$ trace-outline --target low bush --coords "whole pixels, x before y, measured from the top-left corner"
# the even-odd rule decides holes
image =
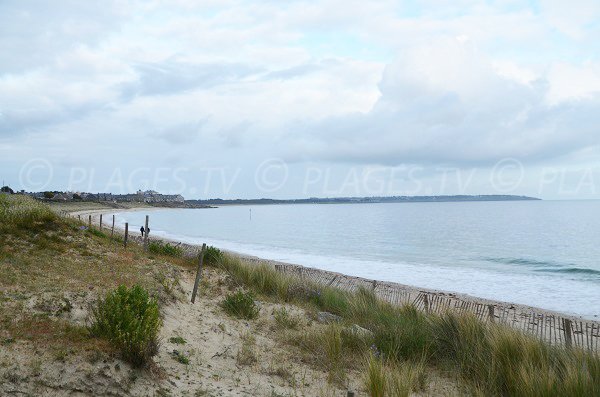
[[[223,256],[223,252],[219,249],[215,247],[211,246],[207,246],[204,255],[204,263],[208,265],[216,265],[219,263]]]
[[[148,248],[151,253],[175,257],[181,257],[183,252],[180,247],[159,241],[151,241],[148,246]]]
[[[230,294],[228,294],[222,303],[222,306],[226,312],[232,316],[249,320],[257,317],[259,313],[259,309],[255,302],[252,294],[248,292],[240,291]]]
[[[155,299],[151,298],[146,290],[138,285],[128,288],[122,285],[110,292],[92,308],[89,329],[93,336],[105,338],[115,346],[121,353],[124,359],[135,366],[142,366],[148,363],[158,350],[158,335],[161,325],[158,305]]]

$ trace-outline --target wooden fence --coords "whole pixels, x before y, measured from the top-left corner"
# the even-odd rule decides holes
[[[275,268],[281,272],[294,275],[321,285],[334,287],[349,291],[355,291],[362,287],[374,291],[377,297],[394,305],[412,304],[421,311],[441,314],[447,311],[470,313],[483,321],[505,324],[518,330],[554,345],[569,346],[575,347],[600,353],[600,323],[595,321],[573,318],[547,312],[536,313],[533,308],[529,310],[523,306],[489,301],[482,302],[478,299],[474,299],[450,293],[412,290],[401,285],[389,282],[382,282],[344,275],[337,273],[294,265],[276,264]]]

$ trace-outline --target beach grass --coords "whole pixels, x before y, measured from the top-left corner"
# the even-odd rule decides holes
[[[217,266],[227,271],[236,282],[252,289],[257,293],[287,302],[301,302],[337,315],[347,324],[356,324],[372,332],[373,346],[378,355],[385,358],[386,373],[390,372],[389,368],[414,363],[450,372],[460,379],[473,392],[482,392],[487,395],[542,396],[600,395],[600,357],[594,353],[550,345],[503,325],[483,322],[471,315],[448,312],[440,315],[421,312],[411,305],[397,307],[377,299],[373,293],[365,289],[352,293],[329,287],[324,287],[277,272],[274,268],[263,264],[247,263],[235,256],[225,254]],[[334,379],[344,378],[336,363],[340,345],[337,331],[333,327],[326,332],[292,336],[298,347],[315,355],[320,348],[328,354],[321,358]],[[412,376],[398,371],[396,385],[406,384],[402,379]],[[366,373],[374,370],[367,365]]]

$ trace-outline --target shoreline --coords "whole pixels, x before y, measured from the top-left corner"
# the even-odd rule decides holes
[[[487,306],[493,305],[496,309],[504,308],[512,311],[510,316],[513,323],[526,321],[533,314],[543,316],[558,317],[568,319],[575,322],[596,323],[600,328],[600,320],[594,319],[571,313],[561,312],[543,308],[519,303],[479,297],[459,292],[421,287],[390,281],[376,280],[298,264],[262,258],[245,253],[226,249],[220,250],[246,261],[257,263],[265,263],[275,267],[286,268],[287,272],[301,273],[303,269],[313,274],[318,278],[340,279],[355,284],[361,284],[366,286],[375,285],[382,289],[391,289],[400,290],[404,296],[408,295],[411,301],[416,302],[422,294],[430,294],[442,298],[448,298],[472,304]],[[73,216],[82,215],[82,222],[86,223],[84,216],[92,215],[92,224],[98,225],[100,215],[111,215],[119,212],[148,211],[164,209],[160,208],[139,207],[141,208],[119,209],[110,208],[89,210],[79,210],[72,212],[67,211]],[[166,236],[152,236],[153,239],[174,244],[183,249],[186,255],[197,255],[201,248],[201,244],[184,243],[174,238]],[[129,238],[137,242],[141,242],[143,238],[130,229]],[[124,234],[124,228],[119,225],[115,224],[115,233]],[[103,218],[103,229],[112,227]],[[344,284],[338,280],[336,285]]]

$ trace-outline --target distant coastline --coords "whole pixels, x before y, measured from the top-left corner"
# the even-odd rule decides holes
[[[345,204],[368,203],[400,203],[423,202],[465,202],[488,201],[522,201],[541,200],[541,199],[527,196],[507,195],[441,195],[437,196],[398,196],[376,197],[348,197],[326,198],[288,199],[271,199],[267,198],[255,199],[225,199],[185,200],[185,203],[193,205],[258,205],[281,204]]]

